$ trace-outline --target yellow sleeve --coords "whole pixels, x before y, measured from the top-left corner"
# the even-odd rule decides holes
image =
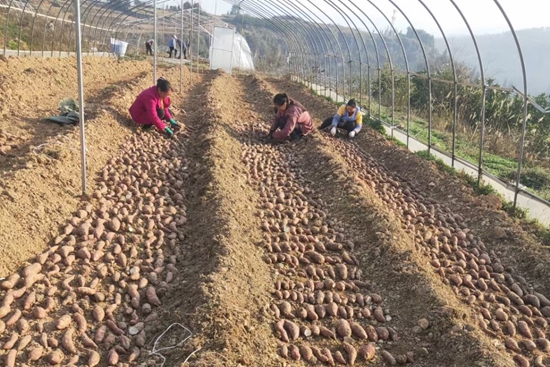
[[[356,118],[356,124],[358,125],[362,125],[363,121],[362,120],[363,115],[360,110],[359,112],[358,110]]]
[[[343,116],[346,110],[346,109],[345,105],[341,105],[343,106],[340,106],[337,112],[337,113],[339,116]]]

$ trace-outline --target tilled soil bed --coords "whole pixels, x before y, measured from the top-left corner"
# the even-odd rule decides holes
[[[383,166],[363,145],[315,132],[296,143],[266,144],[259,138],[266,132],[272,113],[271,97],[282,85],[251,76],[233,77],[218,71],[205,73],[180,102],[187,111],[185,132],[168,141],[155,132],[133,133],[100,171],[97,189],[52,238],[52,245],[0,283],[0,341],[5,365],[164,366],[316,366],[328,365],[417,366],[548,366],[550,349],[547,333],[550,316],[550,301],[488,243],[449,205]],[[296,88],[292,96],[307,104],[309,96]]]

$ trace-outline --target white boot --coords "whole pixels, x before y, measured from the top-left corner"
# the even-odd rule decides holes
[[[337,128],[336,127],[332,127],[330,131],[331,135],[334,136],[335,136],[337,132]]]

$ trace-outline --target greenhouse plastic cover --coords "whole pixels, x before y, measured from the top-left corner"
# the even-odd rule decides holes
[[[253,60],[251,51],[249,46],[246,40],[241,34],[235,33],[233,45],[233,67],[238,68],[244,70],[254,70]]]
[[[232,68],[238,68],[244,70],[254,70],[254,68],[251,51],[249,46],[245,39],[240,34],[236,33],[234,29],[221,27],[214,27],[212,46],[210,50],[210,57],[211,69],[222,69],[231,74]]]

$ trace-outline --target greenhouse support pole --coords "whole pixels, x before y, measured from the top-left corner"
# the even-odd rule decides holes
[[[75,14],[75,24],[76,48],[78,81],[79,101],[79,115],[80,127],[81,149],[81,162],[82,184],[82,193],[86,195],[86,154],[84,108],[84,89],[83,84],[82,61],[81,32],[80,0],[74,0]]]
[[[180,45],[180,93],[182,93],[183,87],[183,60],[184,60],[182,56],[184,43],[184,0],[182,0],[181,3],[181,24]]]
[[[201,0],[198,0],[198,10],[197,29],[197,75],[199,72],[199,61],[200,61],[199,57],[200,57],[199,53],[200,49],[200,22],[201,4]]]
[[[157,0],[154,0],[154,60],[153,75],[154,79],[153,84],[156,85],[157,81],[156,72],[157,74],[157,51],[158,47],[157,32]]]

